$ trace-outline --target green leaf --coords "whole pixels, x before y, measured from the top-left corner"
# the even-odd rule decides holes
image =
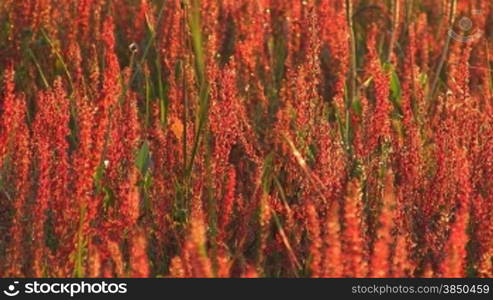
[[[102,189],[103,188],[102,184],[102,180],[104,176],[105,172],[103,164],[100,164],[97,168],[93,176],[96,188],[96,193],[99,193]]]
[[[391,99],[394,103],[398,105],[400,104],[401,96],[401,86],[399,78],[397,74],[393,65],[389,63],[384,63],[382,67],[384,71],[389,72],[390,72],[390,81]]]
[[[115,201],[114,195],[112,190],[108,187],[104,186],[106,187],[103,187],[104,198],[103,199],[103,206],[105,210],[114,205]]]
[[[136,160],[136,165],[142,175],[146,173],[149,166],[150,159],[150,155],[148,143],[147,141],[144,141],[137,155]]]
[[[391,76],[390,87],[391,91],[391,95],[392,99],[396,104],[400,104],[401,98],[401,87],[399,79],[397,74],[394,69],[393,71],[392,69]]]
[[[149,172],[147,173],[146,173],[143,179],[142,186],[144,197],[144,207],[145,211],[151,211],[151,200],[149,196],[149,192],[151,188],[152,184],[152,176]]]
[[[261,181],[263,190],[267,193],[270,191],[271,187],[271,182],[273,169],[273,165],[274,153],[270,152],[266,157],[264,160],[263,168],[262,177]]]

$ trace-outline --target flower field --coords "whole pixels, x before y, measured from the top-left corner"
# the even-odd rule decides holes
[[[488,0],[36,0],[30,1],[0,0],[0,277],[493,277],[493,4]]]

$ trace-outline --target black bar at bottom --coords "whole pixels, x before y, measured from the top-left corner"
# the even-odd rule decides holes
[[[419,299],[426,298],[461,297],[474,298],[493,297],[493,279],[371,279],[367,278],[359,279],[348,278],[338,279],[135,279],[131,278],[125,279],[36,279],[0,279],[0,299],[164,299],[215,298],[257,298],[274,297],[278,299],[285,297],[292,299],[331,299],[335,297],[371,299],[394,298],[398,296],[411,296]]]

